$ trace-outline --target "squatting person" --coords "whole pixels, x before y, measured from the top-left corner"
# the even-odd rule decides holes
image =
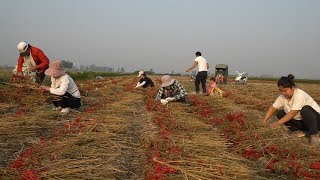
[[[278,87],[281,94],[275,101],[271,107],[268,110],[262,122],[266,124],[272,115],[277,111],[276,115],[279,120],[271,124],[271,128],[276,128],[283,124],[284,124],[288,127],[290,131],[298,136],[305,136],[299,132],[305,132],[307,136],[310,136],[311,142],[310,140],[311,145],[320,145],[320,138],[318,133],[320,129],[320,109],[319,105],[315,102],[313,98],[304,91],[296,87],[294,80],[293,82],[294,77],[291,73],[287,77],[283,76],[278,80]]]
[[[51,76],[51,87],[47,86],[42,86],[39,88],[50,91],[50,93],[51,93],[57,96],[57,97],[52,100],[53,105],[55,106],[54,110],[59,110],[61,109],[60,113],[61,115],[65,115],[69,113],[70,112],[70,108],[79,108],[81,105],[80,92],[77,86],[74,81],[66,72],[63,66],[63,65],[62,61],[58,60],[51,63],[50,67],[45,71],[45,75]]]

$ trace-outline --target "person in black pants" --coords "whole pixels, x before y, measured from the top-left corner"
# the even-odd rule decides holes
[[[290,74],[287,77],[283,76],[279,79],[278,83],[278,87],[281,94],[276,100],[273,104],[268,110],[263,121],[266,125],[272,115],[276,112],[278,113],[276,115],[279,120],[271,124],[271,128],[278,128],[282,124],[286,125],[291,132],[299,137],[306,135],[310,137],[310,141],[311,145],[320,145],[320,138],[319,134],[320,128],[320,106],[314,101],[312,97],[302,90],[296,87],[294,81],[293,82],[294,76]],[[302,136],[300,132],[304,133]]]
[[[209,67],[209,65],[207,61],[204,57],[201,56],[201,51],[200,53],[199,51],[195,53],[196,57],[193,64],[192,64],[190,68],[186,69],[186,72],[188,72],[194,68],[198,65],[198,72],[196,76],[195,83],[195,87],[196,93],[199,93],[200,89],[199,86],[201,82],[202,90],[202,91],[205,95],[206,93],[206,87],[207,71]]]
[[[66,73],[66,71],[63,66],[63,62],[60,60],[51,63],[50,67],[45,71],[45,75],[51,76],[51,86],[40,86],[40,88],[45,90],[50,91],[51,94],[55,95],[55,97],[52,101],[53,105],[55,106],[54,110],[59,110],[61,109],[60,113],[61,115],[65,115],[69,113],[70,112],[70,108],[79,108],[81,105],[81,99],[80,92],[76,84],[72,78]]]

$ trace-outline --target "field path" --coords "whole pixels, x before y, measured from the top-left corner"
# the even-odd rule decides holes
[[[126,125],[122,131],[118,133],[117,138],[113,141],[119,146],[120,154],[116,158],[115,165],[120,167],[124,169],[124,172],[115,174],[116,179],[145,179],[145,166],[147,158],[145,153],[145,149],[142,145],[141,142],[148,137],[152,137],[155,132],[150,131],[156,127],[150,122],[151,118],[147,113],[145,107],[142,94],[132,93],[125,93],[121,101],[117,101],[109,105],[109,109],[116,108],[115,115],[122,115],[126,122]],[[118,107],[126,107],[124,108],[117,108]]]

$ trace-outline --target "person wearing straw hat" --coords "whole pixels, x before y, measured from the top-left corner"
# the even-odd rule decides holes
[[[207,61],[204,57],[203,58],[200,51],[199,53],[199,51],[195,53],[196,58],[195,59],[193,64],[187,70],[186,68],[186,72],[188,72],[194,68],[198,65],[198,72],[196,76],[195,83],[195,89],[197,94],[198,94],[200,90],[199,86],[201,82],[203,95],[207,93],[206,88],[207,70],[208,72],[209,65]]]
[[[187,93],[183,86],[181,85],[179,81],[174,79],[169,75],[164,75],[161,79],[162,84],[161,85],[160,89],[158,91],[156,98],[158,100],[164,105],[165,105],[169,102],[174,101],[183,102],[187,102]]]
[[[319,134],[320,130],[320,107],[317,103],[312,97],[302,90],[296,87],[294,80],[293,82],[294,77],[291,73],[287,76],[282,76],[278,81],[278,87],[281,94],[275,101],[271,107],[268,110],[263,121],[263,123],[267,124],[272,115],[276,112],[276,115],[279,120],[271,124],[271,128],[278,128],[283,124],[287,126],[291,134],[297,137],[302,137],[306,135],[310,138],[310,145],[320,145],[320,138]]]
[[[145,88],[149,87],[147,86],[154,87],[154,83],[153,82],[149,77],[147,77],[145,72],[143,71],[139,71],[138,77],[140,77],[140,79],[136,86],[134,87],[136,88],[140,87]]]
[[[36,83],[41,84],[43,80],[45,77],[44,71],[49,68],[49,60],[42,50],[36,47],[32,46],[26,42],[22,40],[17,46],[17,48],[19,52],[18,64],[17,65],[16,71],[18,76],[28,75],[35,76],[33,77]],[[22,67],[25,66],[25,68]],[[29,72],[31,73],[26,73]]]
[[[61,115],[65,115],[69,113],[70,112],[70,108],[79,108],[81,105],[80,92],[77,86],[74,81],[66,72],[63,66],[62,60],[58,60],[51,63],[50,67],[45,71],[45,75],[51,76],[51,87],[47,86],[41,86],[42,89],[47,90],[51,93],[58,96],[59,97],[54,100],[52,100],[53,105],[55,106],[54,110],[58,110],[61,109],[60,113]]]

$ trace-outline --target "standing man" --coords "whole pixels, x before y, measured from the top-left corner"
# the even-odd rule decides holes
[[[28,42],[22,41],[24,42],[20,42],[17,46],[19,53],[18,63],[17,68],[17,73],[19,76],[28,75],[34,75],[34,78],[36,83],[41,84],[43,80],[45,77],[44,71],[49,68],[49,60],[43,52],[42,50],[27,43]],[[24,72],[22,68],[25,64],[26,68]]]
[[[202,86],[202,91],[205,95],[206,93],[206,87],[207,71],[209,67],[209,64],[208,64],[206,59],[205,58],[201,56],[201,51],[200,53],[199,51],[195,53],[196,57],[194,61],[194,62],[190,68],[186,69],[186,72],[188,72],[194,68],[198,65],[198,72],[196,76],[195,83],[196,94],[197,93],[199,93],[200,87],[199,89],[200,82]]]

